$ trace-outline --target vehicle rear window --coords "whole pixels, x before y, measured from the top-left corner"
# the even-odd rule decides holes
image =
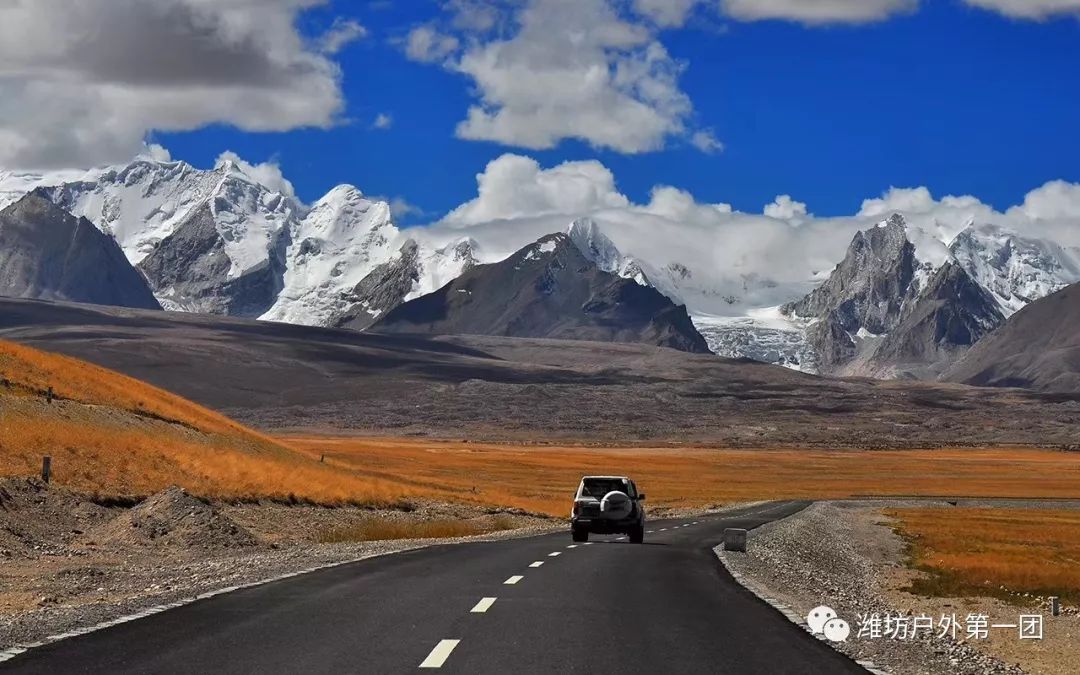
[[[583,481],[581,492],[581,496],[586,497],[594,497],[598,499],[603,498],[607,493],[615,490],[623,492],[630,496],[634,496],[630,482],[624,479],[608,479],[590,478]]]

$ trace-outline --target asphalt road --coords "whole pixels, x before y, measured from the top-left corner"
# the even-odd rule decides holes
[[[31,650],[0,666],[1,673],[403,673],[436,666],[449,673],[800,673],[866,672],[797,627],[733,581],[712,553],[725,527],[752,528],[801,510],[806,503],[776,502],[718,516],[648,522],[645,545],[634,545],[613,536],[593,536],[589,544],[572,544],[569,532],[515,540],[434,547],[355,563],[210,598],[145,618]]]

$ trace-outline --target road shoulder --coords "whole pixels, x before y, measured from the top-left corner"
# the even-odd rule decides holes
[[[924,631],[920,638],[904,640],[858,638],[857,617],[876,613],[907,616],[925,614],[936,616],[948,604],[898,591],[905,571],[905,542],[895,533],[880,511],[887,506],[901,506],[903,502],[820,502],[786,519],[765,525],[751,533],[746,554],[716,550],[719,558],[738,581],[804,628],[807,614],[814,608],[826,604],[851,625],[851,637],[843,643],[828,643],[867,667],[890,673],[948,672],[962,674],[1019,673],[1026,672],[963,640]]]

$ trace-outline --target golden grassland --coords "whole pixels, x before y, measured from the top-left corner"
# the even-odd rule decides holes
[[[448,538],[470,536],[511,529],[517,526],[512,520],[504,516],[497,516],[480,521],[449,518],[445,518],[422,521],[407,521],[371,516],[358,523],[343,527],[331,529],[319,535],[318,540],[322,543],[332,543],[386,540]]]
[[[318,503],[387,505],[420,498],[519,508],[533,512],[565,516],[571,494],[583,474],[630,474],[657,507],[694,508],[733,502],[785,498],[836,498],[870,495],[941,495],[1015,497],[1080,497],[1080,454],[1020,449],[895,451],[737,450],[524,446],[400,439],[299,437],[270,438],[182,398],[120,374],[73,359],[0,340],[0,475],[36,475],[43,455],[53,456],[56,483],[106,497],[147,495],[175,483],[201,496],[229,500],[269,499]],[[48,404],[44,395],[50,386],[59,400]]]
[[[1044,596],[1057,595],[1067,602],[1080,602],[1080,511],[1031,509],[971,508],[939,509],[931,508],[889,509],[886,514],[898,520],[898,529],[911,545],[912,564],[929,574],[913,582],[911,590],[921,594],[950,597],[982,595],[1015,599],[1017,594],[1027,593]]]
[[[0,476],[37,476],[43,454],[53,457],[55,483],[108,498],[144,496],[176,483],[202,496],[232,500],[299,500],[327,504],[355,503],[390,504],[414,493],[398,483],[389,483],[324,465],[280,442],[189,401],[139,381],[78,360],[0,341]],[[50,386],[56,398],[50,405],[45,396]]]
[[[283,441],[314,458],[325,455],[327,463],[375,480],[382,480],[438,498],[510,506],[553,515],[565,515],[572,492],[583,474],[628,474],[635,478],[651,505],[676,508],[697,507],[740,501],[797,498],[840,498],[866,495],[1036,497],[1080,497],[1080,454],[1022,449],[881,451],[634,449],[575,447],[537,447],[393,439],[361,439],[289,437]]]

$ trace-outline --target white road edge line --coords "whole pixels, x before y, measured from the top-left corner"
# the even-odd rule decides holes
[[[537,568],[543,565],[545,563],[542,561],[535,561],[528,566],[531,568]]]
[[[486,613],[489,608],[496,602],[497,598],[495,597],[484,597],[471,609],[471,613]]]
[[[515,575],[508,578],[504,583],[504,585],[515,585],[524,578],[523,575]]]
[[[460,642],[460,640],[454,639],[444,639],[439,642],[426,658],[419,666],[419,668],[441,668],[452,652]]]

